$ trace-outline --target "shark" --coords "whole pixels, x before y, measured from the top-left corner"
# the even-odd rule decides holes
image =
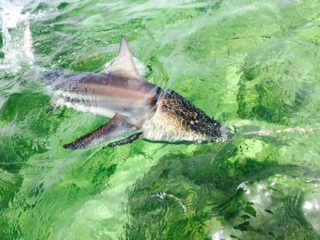
[[[83,112],[87,112],[112,119],[102,126],[70,143],[64,145],[64,148],[72,150],[90,148],[103,144],[112,147],[130,143],[140,138],[150,141],[158,142],[181,143],[193,142],[198,144],[207,142],[222,143],[232,138],[233,134],[231,130],[212,118],[176,92],[170,89],[163,89],[145,80],[138,71],[126,39],[122,37],[118,56],[114,59],[108,67],[99,73],[81,73],[68,75],[51,72],[46,74],[46,79],[51,79],[50,87],[53,92],[52,101],[54,108],[63,106]]]

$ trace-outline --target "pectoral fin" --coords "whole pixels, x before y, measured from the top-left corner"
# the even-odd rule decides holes
[[[111,146],[121,145],[124,144],[129,143],[133,141],[138,138],[141,133],[139,127],[134,125],[125,117],[119,114],[115,114],[111,121],[102,126],[94,131],[82,137],[71,143],[64,145],[65,148],[74,150],[76,149],[80,149],[92,147],[107,142],[111,142]]]

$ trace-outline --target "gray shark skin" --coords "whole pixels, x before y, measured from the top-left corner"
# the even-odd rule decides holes
[[[84,73],[66,76],[61,74],[50,73],[46,75],[46,81],[50,81],[50,86],[54,93],[53,98],[54,107],[64,106],[81,111],[103,116],[111,119],[108,123],[69,144],[64,145],[65,148],[74,150],[93,147],[105,143],[112,147],[119,145],[130,143],[139,138],[159,142],[194,142],[198,143],[207,142],[221,143],[231,139],[233,135],[229,129],[223,126],[217,121],[209,117],[201,110],[197,108],[177,93],[171,90],[165,90],[146,81],[142,77],[138,72],[135,65],[128,45],[125,39],[122,38],[118,57],[103,71],[99,73]]]

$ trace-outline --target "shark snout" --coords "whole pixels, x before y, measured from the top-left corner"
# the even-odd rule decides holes
[[[223,126],[221,126],[220,129],[220,136],[217,137],[216,135],[211,138],[210,141],[212,142],[219,143],[223,143],[233,138],[236,132],[236,129],[234,128],[230,128]]]

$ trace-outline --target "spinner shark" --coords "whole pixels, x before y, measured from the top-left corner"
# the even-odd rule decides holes
[[[65,106],[76,110],[106,117],[112,119],[94,131],[83,136],[71,143],[64,145],[65,148],[74,150],[93,147],[102,144],[106,144],[112,147],[119,145],[130,143],[139,138],[159,142],[191,142],[198,143],[209,142],[222,143],[233,137],[231,130],[208,116],[201,110],[196,107],[173,90],[161,88],[144,80],[138,71],[135,64],[130,50],[125,38],[122,38],[118,55],[108,67],[103,71],[99,73],[84,73],[71,75],[67,75],[52,73],[46,74],[46,79],[52,80],[50,84],[53,94],[53,107]]]

